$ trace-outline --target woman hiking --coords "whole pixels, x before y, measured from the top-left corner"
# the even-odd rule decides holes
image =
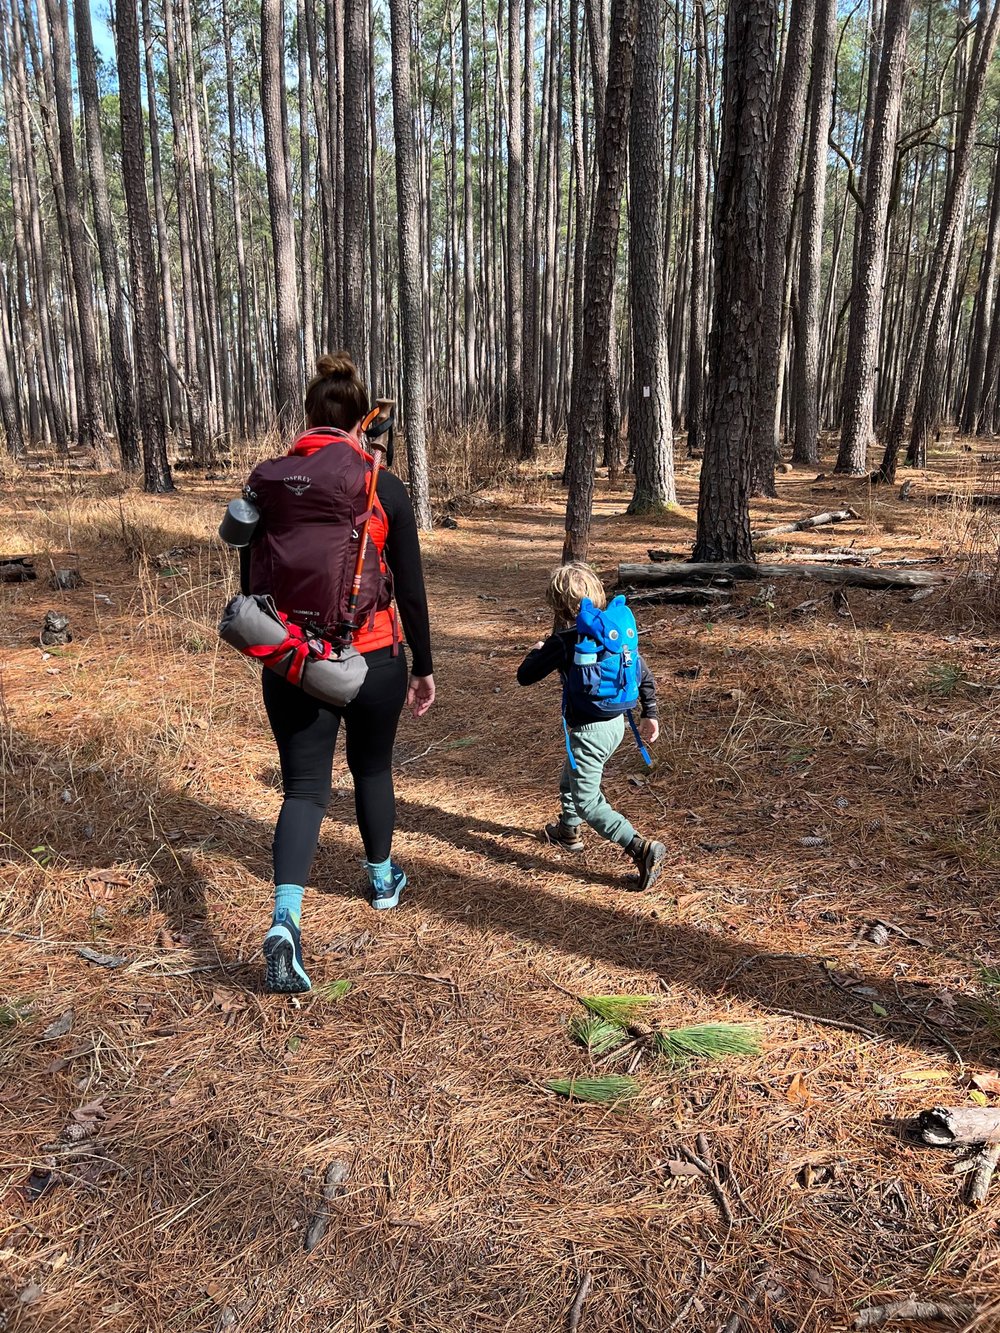
[[[359,536],[366,518],[366,489],[377,460],[366,451],[361,425],[369,413],[368,392],[348,353],[321,356],[305,398],[306,429],[284,457],[257,466],[243,492],[261,514],[251,545],[241,550],[242,593],[270,595],[281,612],[319,637],[350,585],[359,546],[365,554],[360,626],[349,637],[368,667],[359,694],[342,708],[321,701],[270,669],[263,669],[263,700],[279,754],[284,798],[273,838],[274,912],[263,946],[266,990],[279,993],[308,992],[311,983],[302,961],[300,926],[302,901],[332,788],[332,762],[341,722],[346,733],[346,758],[354,785],[357,822],[364,848],[373,909],[394,909],[407,882],[405,872],[390,858],[396,811],[392,771],[394,740],[404,702],[418,718],[427,713],[435,698],[428,611],[415,518],[405,485],[389,471],[378,470],[367,549]],[[396,607],[413,661],[408,674]]]

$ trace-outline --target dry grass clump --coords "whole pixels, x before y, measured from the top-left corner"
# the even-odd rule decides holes
[[[846,609],[810,587],[740,590],[731,611],[644,607],[642,647],[659,681],[663,733],[650,774],[626,744],[608,770],[607,792],[641,830],[667,840],[671,860],[655,892],[629,893],[626,860],[592,838],[579,859],[539,842],[535,831],[554,811],[563,754],[556,687],[518,690],[512,676],[521,654],[548,626],[541,593],[561,543],[561,495],[542,469],[533,495],[525,472],[425,542],[441,699],[423,724],[404,719],[400,740],[398,853],[413,884],[399,913],[373,914],[364,900],[350,785],[341,760],[302,924],[314,992],[297,1004],[261,994],[258,952],[270,909],[269,846],[280,797],[255,669],[216,648],[214,623],[234,575],[213,534],[234,482],[183,478],[181,495],[153,500],[77,476],[26,474],[0,495],[9,552],[77,551],[86,586],[57,596],[39,582],[1,589],[0,1094],[0,1303],[10,1327],[68,1333],[180,1330],[508,1330],[562,1328],[585,1272],[593,1275],[580,1326],[631,1333],[716,1331],[738,1316],[745,1330],[849,1328],[857,1308],[909,1296],[972,1303],[988,1328],[996,1290],[1000,1194],[968,1214],[947,1154],[912,1147],[898,1125],[929,1103],[995,1102],[996,1036],[999,662],[981,610],[967,616],[951,599],[849,592]],[[593,560],[602,568],[691,540],[696,471],[682,462],[680,508],[657,522],[623,516],[628,486],[599,482]],[[632,1076],[619,1022],[579,1007],[571,1047],[567,996],[656,998],[628,1019],[695,1045],[738,1030],[748,1048],[736,1058],[675,1063],[648,1055]],[[880,494],[853,529],[834,540],[884,546],[883,558],[951,554],[921,506]],[[792,474],[754,518],[775,522],[859,498],[839,478],[817,502],[812,475]],[[44,655],[36,639],[43,612],[57,605],[71,617],[73,643]],[[581,1101],[587,1078],[639,1080],[636,1099]],[[823,531],[795,535],[788,554],[830,546]],[[309,1252],[304,1243],[322,1209],[326,1233]],[[746,1030],[766,1027],[767,1043],[751,1051]],[[479,484],[456,458],[454,485]]]

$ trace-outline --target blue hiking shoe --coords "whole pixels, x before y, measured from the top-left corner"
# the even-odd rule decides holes
[[[265,964],[265,988],[268,993],[291,994],[308,992],[311,988],[311,983],[302,963],[300,931],[287,909],[278,909],[263,944]]]
[[[407,875],[395,862],[390,862],[388,872],[385,872],[367,862],[365,864],[372,890],[371,906],[376,910],[390,910],[398,905],[402,891],[407,885]]]

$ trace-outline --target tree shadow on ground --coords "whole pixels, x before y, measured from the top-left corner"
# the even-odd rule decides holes
[[[663,920],[669,908],[661,894],[638,895],[616,887],[608,874],[571,863],[572,877],[594,889],[592,896],[549,890],[544,875],[567,875],[566,857],[540,842],[531,854],[509,846],[509,839],[527,836],[522,828],[401,799],[402,852],[414,884],[405,904],[464,930],[498,931],[557,955],[570,955],[638,973],[653,972],[662,983],[751,1003],[765,1010],[794,1011],[801,1016],[858,1023],[885,1040],[940,1051],[943,1039],[919,1017],[929,1001],[928,987],[897,980],[898,996],[887,991],[886,977],[855,970],[847,983],[830,973],[823,957],[806,952],[776,955],[734,935]],[[136,821],[133,859],[159,866],[151,905],[163,914],[166,930],[189,941],[192,972],[257,992],[262,978],[257,963],[232,954],[218,937],[214,917],[215,886],[197,862],[217,849],[218,833],[224,834],[225,853],[262,881],[269,880],[272,825],[251,815],[164,788],[120,790],[120,803],[156,812],[156,825]],[[353,803],[344,791],[331,815],[347,832],[323,843],[316,868],[333,870],[327,892],[347,898],[357,897],[351,836]],[[954,1010],[956,1026],[948,1038],[968,1059],[996,1059],[996,1042],[975,1005],[964,994],[933,988]],[[404,847],[406,828],[442,840],[466,855],[467,863],[456,871]],[[60,758],[58,746],[42,747],[33,737],[16,734],[10,753],[50,763]],[[100,863],[101,848],[60,848],[60,859],[87,872]],[[911,1005],[910,1017],[873,1020],[870,994],[880,995],[890,1011]],[[188,847],[172,847],[161,832],[175,828],[192,831]],[[872,884],[872,911],[878,904],[879,886]],[[871,988],[864,999],[850,993],[854,988]],[[26,830],[28,845],[39,830]]]

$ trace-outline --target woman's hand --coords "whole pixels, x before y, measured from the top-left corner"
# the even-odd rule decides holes
[[[657,719],[648,717],[641,719],[638,725],[640,734],[645,742],[649,744],[653,744],[657,741],[659,734],[659,724]]]
[[[533,644],[529,651],[537,651],[544,647],[545,640],[540,640]]]
[[[433,674],[425,677],[411,676],[405,705],[410,709],[414,718],[419,718],[426,714],[434,702],[436,695],[435,684]]]

